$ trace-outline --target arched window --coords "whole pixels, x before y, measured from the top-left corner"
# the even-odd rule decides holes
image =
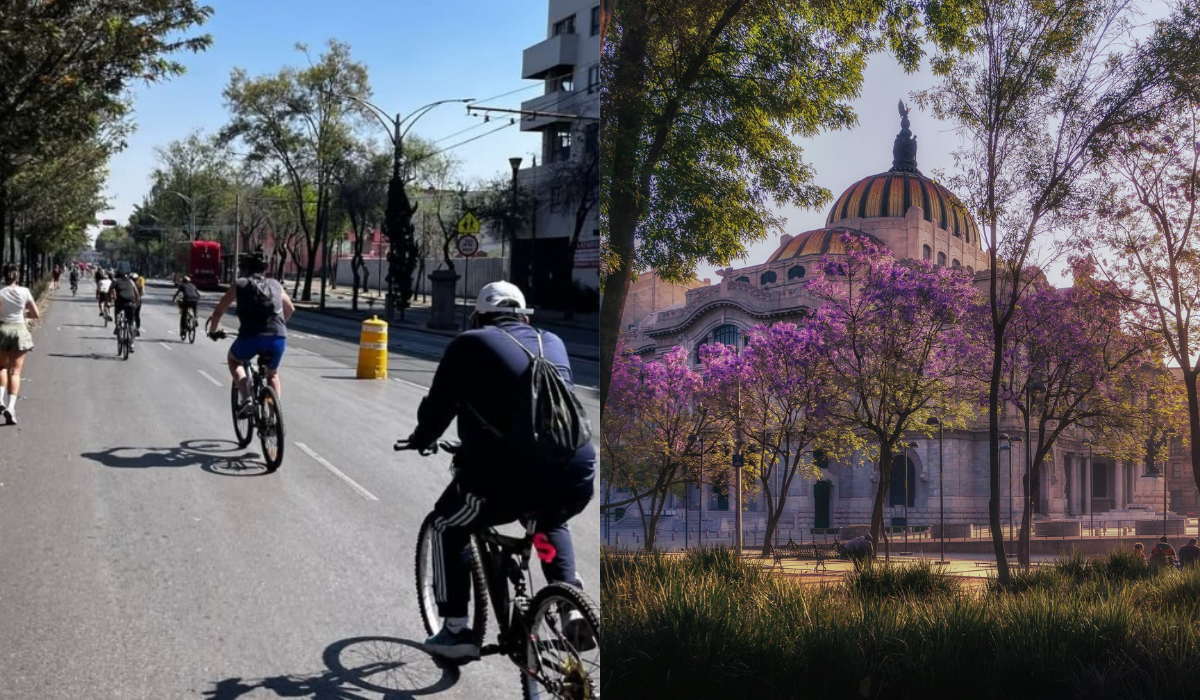
[[[923,245],[923,260],[932,260],[932,248],[928,245]]]
[[[952,263],[952,267],[955,269],[960,269],[962,266],[959,260],[958,259],[954,259]]]
[[[967,270],[970,275],[974,276],[975,272],[973,269],[973,267],[968,265]]]
[[[750,283],[750,278],[745,276],[744,276],[737,278],[735,281],[739,282]]]
[[[946,266],[946,257],[945,253],[939,252],[937,255],[937,266]]]
[[[891,478],[889,486],[889,505],[894,506],[904,505],[906,487],[905,480],[905,455],[896,455],[893,460]],[[915,507],[916,476],[914,464],[910,457],[907,461],[907,497],[909,507]]]
[[[815,449],[813,452],[813,463],[820,469],[826,470],[829,469],[829,458],[823,450],[819,449]]]
[[[727,324],[718,327],[713,332],[713,341],[720,344],[731,345],[736,349],[738,348],[738,342],[740,333],[737,327],[731,324]]]
[[[777,281],[777,274],[773,271],[769,271],[762,274],[760,278],[760,284],[764,284],[773,283]]]
[[[802,278],[805,276],[805,268],[802,266],[796,266],[791,268],[788,272],[788,280]]]

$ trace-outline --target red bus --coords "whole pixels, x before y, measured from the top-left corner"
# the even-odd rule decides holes
[[[199,289],[214,290],[218,288],[221,269],[221,244],[216,241],[202,241],[180,242],[177,251],[177,269],[180,275],[188,275]]]

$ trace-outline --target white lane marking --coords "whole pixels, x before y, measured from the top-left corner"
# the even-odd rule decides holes
[[[293,352],[299,353],[304,355],[317,357],[321,357],[320,354],[306,349],[297,347],[289,348],[288,347],[288,351]]]
[[[159,344],[163,347],[168,350],[169,350],[173,349],[164,342],[160,342]]]
[[[196,370],[212,383],[217,386],[221,387],[225,385],[220,382],[214,378],[203,370]]]
[[[406,380],[399,378],[393,378],[393,380],[406,385],[422,390],[428,390],[428,387]]]
[[[379,499],[356,482],[303,443],[297,442],[293,443],[313,459],[343,481],[365,499],[375,501]]]

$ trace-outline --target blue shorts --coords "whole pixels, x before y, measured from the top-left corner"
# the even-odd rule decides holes
[[[280,336],[255,335],[256,336],[239,336],[230,347],[229,355],[240,361],[249,361],[260,355],[266,358],[268,369],[277,370],[280,364],[286,348],[286,336]]]

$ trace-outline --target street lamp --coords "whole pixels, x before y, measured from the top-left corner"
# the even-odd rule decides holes
[[[164,190],[164,193],[173,194],[182,198],[189,205],[189,239],[194,241],[196,236],[194,201],[191,197],[190,197],[179,192],[171,190]]]
[[[1092,474],[1094,474],[1092,463],[1092,447],[1093,443],[1090,436],[1086,436],[1081,440],[1081,444],[1088,445],[1089,455],[1086,474],[1081,475],[1080,481],[1087,484],[1088,511],[1089,517],[1089,527],[1094,537],[1094,516],[1093,499],[1092,499],[1094,488],[1091,483]]]
[[[699,460],[699,502],[698,525],[698,544],[702,546],[703,544],[700,533],[703,523],[703,506],[704,502],[703,483],[703,459],[704,451],[703,446],[704,442],[703,438],[703,434],[690,434],[688,439],[698,441],[700,445]],[[685,548],[687,545],[688,538],[686,531],[688,526],[686,521],[687,515],[685,510]],[[686,505],[686,495],[685,497],[685,507]]]
[[[1163,535],[1165,538],[1168,534],[1168,494],[1167,465],[1164,460],[1162,472],[1164,487],[1164,508],[1163,521],[1164,531]],[[1172,428],[1167,428],[1164,432],[1164,443],[1169,447],[1171,437],[1176,431]],[[1155,450],[1155,454],[1156,462],[1160,448]]]
[[[1021,444],[1023,441],[1020,435],[1010,437],[1006,435],[1000,436],[1006,439],[1010,442],[1009,457],[1008,483],[1009,487],[1009,511],[1010,519],[1009,547],[1010,551],[1008,556],[1015,556],[1014,535],[1014,521],[1013,502],[1012,479],[1012,451],[1011,447],[1012,443]]]
[[[913,552],[909,551],[908,542],[909,521],[908,514],[909,489],[908,474],[908,450],[911,448],[915,449],[918,445],[912,442],[903,442],[899,444],[904,448],[904,462],[903,466],[904,480],[904,548],[906,550],[899,553],[903,556],[911,556]]]
[[[351,99],[368,108],[371,112],[389,132],[389,137],[393,146],[393,166],[388,188],[385,218],[385,227],[391,246],[389,253],[389,291],[387,295],[386,312],[390,319],[395,305],[395,285],[401,281],[401,297],[406,296],[411,284],[411,279],[398,280],[408,275],[400,275],[397,245],[400,230],[407,228],[412,212],[404,187],[400,166],[403,154],[403,139],[421,117],[439,105],[450,103],[471,103],[475,98],[460,98],[439,100],[418,108],[403,119],[398,112],[393,120],[386,111],[363,98],[346,94],[334,94],[335,97]],[[411,241],[403,241],[400,247],[404,256],[410,255]],[[401,311],[401,321],[405,320],[403,305]],[[405,122],[409,122],[402,132],[401,127]]]
[[[512,207],[508,221],[510,229],[509,236],[515,238],[515,219],[517,207],[517,178],[520,165],[522,161],[522,157],[511,157],[509,160],[512,171]],[[505,256],[505,238],[502,236],[502,261]]]
[[[926,422],[927,425],[937,425],[939,428],[939,473],[938,477],[939,493],[939,512],[941,557],[939,563],[946,564],[945,555],[944,491],[943,485],[944,435],[944,424],[940,417],[930,417]]]
[[[1032,516],[1031,493],[1032,489],[1031,474],[1030,416],[1032,412],[1033,395],[1044,392],[1047,387],[1040,381],[1035,379],[1026,384],[1025,439],[1026,473],[1025,471],[1023,502],[1024,507],[1023,518],[1023,528],[1025,513],[1029,513],[1030,519],[1030,528],[1032,528]]]

